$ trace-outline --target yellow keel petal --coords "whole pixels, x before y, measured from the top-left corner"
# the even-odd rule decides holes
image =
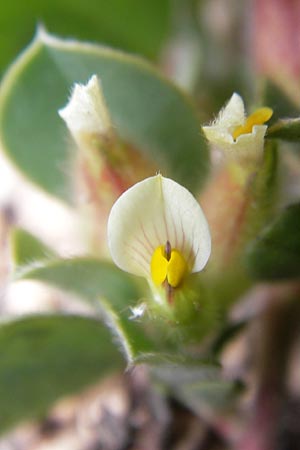
[[[233,138],[236,139],[241,135],[244,134],[251,133],[252,131],[253,126],[258,125],[262,125],[270,119],[273,113],[273,109],[266,107],[262,107],[264,108],[260,108],[253,113],[248,117],[243,125],[237,127],[232,134]]]
[[[160,285],[165,281],[167,274],[168,261],[165,257],[164,252],[165,254],[164,247],[165,246],[161,246],[157,247],[152,256],[151,263],[151,276],[154,283],[159,286]]]
[[[173,249],[171,253],[171,257],[168,263],[167,272],[167,279],[169,284],[174,288],[178,286],[182,280],[187,271],[187,266],[186,262],[184,258],[178,250],[174,249]]]

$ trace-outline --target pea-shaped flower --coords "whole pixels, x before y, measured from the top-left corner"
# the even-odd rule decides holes
[[[199,204],[189,191],[174,181],[160,175],[156,175],[139,182],[122,194],[113,206],[108,221],[108,242],[112,258],[118,267],[130,273],[147,278],[151,284],[157,287],[161,286],[167,288],[167,298],[171,302],[173,292],[182,285],[184,279],[189,273],[201,271],[207,263],[211,250],[211,241],[209,228],[205,217]]]
[[[263,153],[264,139],[267,128],[265,124],[271,117],[273,113],[272,109],[267,107],[259,108],[246,118],[244,104],[242,98],[236,93],[234,93],[228,103],[220,112],[216,120],[208,126],[203,126],[202,129],[208,141],[222,151],[227,159],[234,159],[243,163],[257,161]]]

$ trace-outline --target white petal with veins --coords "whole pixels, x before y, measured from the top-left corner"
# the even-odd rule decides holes
[[[207,222],[200,206],[191,193],[173,180],[158,175],[146,179],[136,184],[124,193],[116,202],[111,211],[108,222],[108,243],[113,260],[122,270],[150,278],[150,263],[154,251],[158,246],[165,245],[168,240],[173,248],[179,250],[189,264],[191,272],[200,271],[205,265],[209,257],[211,249],[211,241],[209,229]]]

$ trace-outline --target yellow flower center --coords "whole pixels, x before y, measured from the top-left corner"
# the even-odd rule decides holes
[[[239,126],[233,131],[232,135],[235,140],[241,135],[244,134],[251,133],[254,125],[261,125],[268,121],[271,117],[273,113],[272,109],[267,107],[263,107],[258,109],[248,117],[243,125]]]
[[[171,287],[175,288],[179,285],[187,271],[188,267],[186,262],[184,258],[180,252],[176,249],[172,249],[168,240],[166,245],[157,247],[153,253],[151,261],[151,276],[154,283],[159,286],[166,280]]]

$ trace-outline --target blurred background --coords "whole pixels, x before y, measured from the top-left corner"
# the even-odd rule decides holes
[[[109,46],[142,56],[152,63],[190,95],[198,107],[200,124],[211,120],[235,90],[253,105],[263,97],[274,110],[274,117],[284,116],[285,112],[300,115],[300,0],[137,0],[65,0],[25,1],[11,0],[0,5],[0,78],[19,54],[32,40],[39,25],[44,26],[49,32],[65,38],[89,41]],[[138,367],[130,376],[117,374],[77,396],[60,401],[40,423],[24,424],[0,439],[0,450],[122,450],[126,441],[128,450],[150,450],[163,449],[160,438],[168,425],[173,450],[219,450],[229,448],[213,429],[207,429],[206,424],[180,405],[172,403],[172,414],[149,384],[147,372]],[[18,225],[39,237],[62,256],[82,255],[87,251],[89,243],[82,239],[82,225],[73,209],[45,194],[23,177],[1,153],[0,158],[0,243],[3,257],[0,263],[1,290],[0,311],[3,318],[30,312],[58,311],[88,312],[88,308],[59,291],[28,281],[9,284],[10,262],[8,232],[13,225]],[[294,181],[300,177],[299,160],[291,156],[286,162],[291,170],[291,176],[286,188],[289,199],[298,199],[300,187]],[[228,354],[228,360],[233,367],[248,344],[241,339]],[[299,365],[296,361],[290,382],[298,389]],[[295,414],[287,417],[288,423],[299,416],[299,403],[294,403]],[[299,447],[279,447],[294,450]],[[251,447],[246,450],[259,450]]]

